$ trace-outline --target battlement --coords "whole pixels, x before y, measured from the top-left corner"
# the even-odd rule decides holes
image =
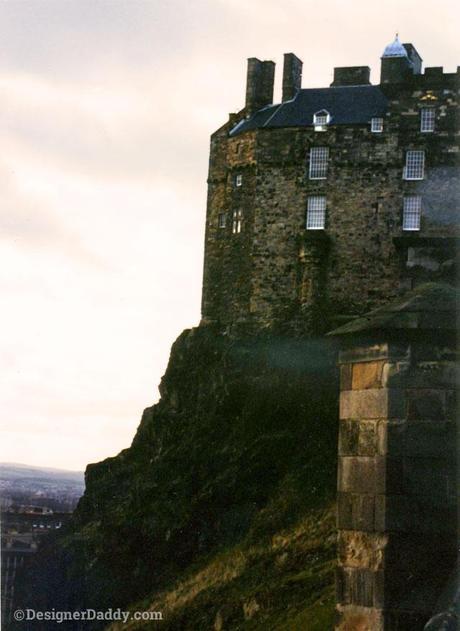
[[[203,321],[229,326],[256,327],[290,326],[305,332],[330,327],[336,319],[360,314],[397,296],[400,292],[427,280],[454,282],[455,254],[450,244],[458,229],[459,172],[458,99],[459,73],[444,73],[442,68],[422,68],[422,59],[412,44],[400,44],[398,38],[383,50],[380,85],[371,85],[368,66],[337,67],[330,87],[315,89],[302,89],[302,61],[291,52],[284,56],[281,103],[273,104],[274,62],[249,58],[245,107],[211,136],[202,313]]]

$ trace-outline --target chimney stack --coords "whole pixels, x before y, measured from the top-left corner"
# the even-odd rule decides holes
[[[367,66],[355,66],[351,67],[334,67],[334,79],[330,86],[345,86],[370,85],[370,68]]]
[[[282,101],[284,102],[293,99],[297,93],[301,89],[302,71],[303,62],[293,53],[285,53],[284,56],[283,77],[282,90]]]
[[[246,93],[246,108],[248,115],[266,106],[273,103],[274,77],[275,63],[271,61],[261,61],[256,58],[248,58]]]

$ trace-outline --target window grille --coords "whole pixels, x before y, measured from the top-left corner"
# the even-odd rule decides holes
[[[242,211],[240,210],[235,210],[233,211],[232,232],[234,234],[238,234],[241,232],[242,228]]]
[[[435,128],[435,110],[432,108],[422,108],[421,111],[421,119],[420,117],[421,122],[420,131],[423,132],[433,132]]]
[[[403,230],[410,231],[420,231],[421,206],[421,196],[408,196],[404,198],[403,213]]]
[[[371,132],[375,133],[379,133],[383,132],[383,118],[378,118],[376,117],[371,119]]]
[[[329,153],[329,147],[314,147],[310,149],[309,172],[309,179],[325,179],[327,176]]]
[[[313,115],[313,123],[316,131],[326,131],[326,128],[330,121],[330,113],[325,110],[321,110]]]
[[[309,196],[307,204],[307,209],[306,228],[312,230],[325,229],[326,200],[326,196]]]
[[[411,151],[406,151],[406,164],[404,168],[403,174],[403,178],[407,180],[419,180],[423,179],[424,175],[424,166],[425,158],[424,151],[416,150]]]

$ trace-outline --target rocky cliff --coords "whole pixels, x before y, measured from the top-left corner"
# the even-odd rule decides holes
[[[324,617],[332,615],[331,589],[335,554],[333,504],[336,474],[337,386],[334,348],[326,340],[265,336],[233,337],[211,327],[202,327],[184,331],[173,345],[167,370],[161,382],[159,403],[145,410],[131,447],[100,463],[87,466],[86,491],[68,529],[54,541],[50,539],[40,555],[26,599],[38,608],[68,609],[122,607],[141,602],[137,609],[146,609],[154,603],[164,611],[163,629],[221,629],[262,628],[262,620],[271,619],[273,630],[297,617],[310,615],[308,608],[321,608],[312,617],[329,629]]]

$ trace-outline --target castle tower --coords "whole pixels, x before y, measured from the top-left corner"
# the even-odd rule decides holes
[[[369,66],[335,67],[332,85],[314,90],[301,88],[302,62],[293,52],[284,56],[283,92],[281,102],[273,103],[274,62],[248,59],[246,106],[211,136],[202,311],[203,322],[213,322],[226,327],[264,328],[283,325],[303,332],[332,329],[338,323],[386,303],[408,289],[428,280],[454,282],[459,216],[459,148],[457,130],[459,73],[444,73],[442,68],[426,68],[422,74],[422,60],[412,43],[401,44],[398,37],[383,50],[380,85],[371,85]]]

